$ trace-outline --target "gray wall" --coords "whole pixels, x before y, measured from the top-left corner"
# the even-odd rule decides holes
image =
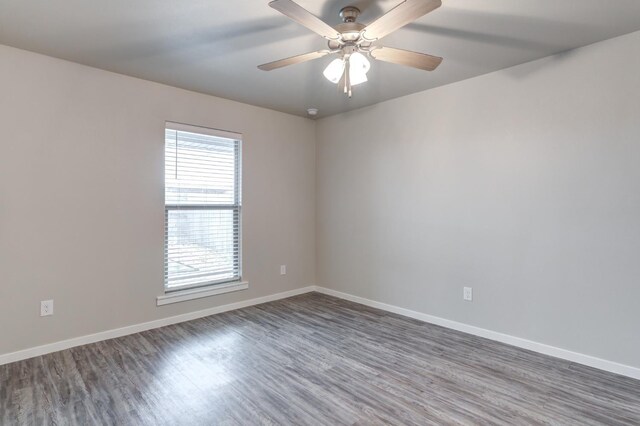
[[[640,32],[567,53],[319,121],[317,135],[317,284],[347,293],[637,367],[640,360],[640,102]],[[472,303],[462,301],[462,286],[473,286],[475,299]]]
[[[315,279],[315,123],[305,119],[156,84],[6,47],[0,46],[0,283],[0,354],[66,339],[310,285]],[[163,176],[164,120],[230,130],[244,134],[243,250],[245,279],[250,282],[249,290],[156,308],[156,296],[163,294],[163,241],[164,217]],[[39,318],[40,300],[55,299],[55,316]],[[279,264],[287,264],[287,276],[279,276]]]
[[[630,365],[640,366],[640,344],[637,337],[640,264],[640,65],[640,32],[568,53],[319,121],[316,126],[309,120],[156,84],[0,46],[0,125],[0,354],[92,333],[302,287],[315,283],[348,293]],[[244,271],[250,290],[161,307],[155,306],[155,298],[162,293],[163,233],[163,133],[165,119],[244,133]],[[39,300],[55,298],[55,316],[39,318]],[[474,303],[462,301],[462,286],[474,287]],[[279,264],[288,264],[288,275],[279,276]]]

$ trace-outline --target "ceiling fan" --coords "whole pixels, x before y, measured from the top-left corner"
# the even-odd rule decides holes
[[[273,0],[268,5],[328,40],[328,49],[321,50],[291,57],[257,66],[260,70],[268,71],[320,58],[332,54],[340,55],[326,67],[323,74],[330,81],[341,86],[346,94],[351,98],[353,86],[367,81],[366,75],[370,68],[370,63],[366,56],[381,61],[404,65],[428,71],[434,71],[442,61],[440,57],[399,49],[374,45],[373,43],[380,39],[441,6],[441,0],[405,0],[369,25],[365,25],[355,22],[361,11],[353,6],[344,7],[340,12],[343,23],[332,27],[293,1],[289,0]]]

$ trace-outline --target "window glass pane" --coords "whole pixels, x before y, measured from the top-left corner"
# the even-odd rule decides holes
[[[236,198],[236,184],[237,168],[236,153],[237,141],[223,138],[167,129],[165,136],[165,204],[196,205],[209,204],[218,205],[223,204],[234,205]]]
[[[167,210],[167,261],[168,287],[172,287],[192,284],[202,280],[211,281],[227,280],[238,276],[238,261],[237,250],[239,242],[239,236],[237,230],[237,215],[235,209],[217,210],[189,210],[181,209],[179,210]]]
[[[240,278],[240,141],[216,136],[166,129],[165,139],[165,286],[167,290],[231,281]]]

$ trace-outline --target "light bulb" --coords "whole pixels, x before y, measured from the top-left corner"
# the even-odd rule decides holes
[[[332,61],[324,70],[323,75],[330,81],[336,85],[340,80],[344,71],[345,63],[342,59],[338,58]]]
[[[349,61],[350,66],[349,71],[350,75],[351,85],[357,85],[368,81],[366,74],[370,68],[370,63],[365,56],[358,52],[355,52],[350,56]]]

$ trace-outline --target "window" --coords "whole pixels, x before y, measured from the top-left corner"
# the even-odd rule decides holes
[[[241,224],[241,190],[240,179],[241,157],[241,136],[233,133],[167,122],[165,133],[165,291],[170,291],[230,282],[240,280],[241,272],[240,228]]]

